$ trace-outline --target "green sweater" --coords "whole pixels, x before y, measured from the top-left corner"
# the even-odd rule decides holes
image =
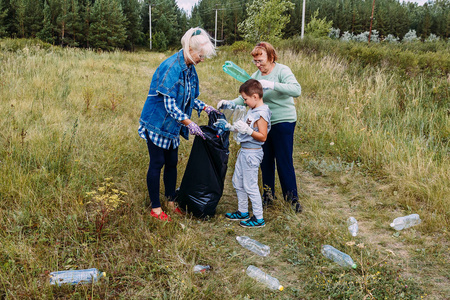
[[[263,76],[259,70],[252,74],[252,78],[258,80],[262,80],[262,79],[275,82],[274,90],[269,89],[264,91],[263,99],[264,103],[268,105],[272,113],[271,122],[272,125],[283,122],[297,122],[297,117],[295,105],[293,97],[298,97],[301,93],[301,88],[290,68],[277,62],[270,74]],[[238,105],[244,105],[244,99],[240,96],[232,101]]]

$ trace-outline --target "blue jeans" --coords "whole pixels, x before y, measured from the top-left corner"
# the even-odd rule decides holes
[[[147,175],[147,185],[152,208],[156,208],[161,207],[160,199],[159,195],[161,170],[164,165],[164,173],[163,178],[165,189],[165,195],[171,202],[174,199],[177,176],[178,148],[174,149],[171,147],[167,150],[156,146],[150,139],[147,133],[147,143],[150,160]]]
[[[273,197],[275,193],[275,162],[281,186],[284,199],[290,202],[298,201],[298,197],[295,170],[293,164],[293,139],[296,122],[284,122],[273,125],[272,126],[266,141],[262,147],[264,152],[264,156],[261,164],[262,178],[265,197],[270,195]]]

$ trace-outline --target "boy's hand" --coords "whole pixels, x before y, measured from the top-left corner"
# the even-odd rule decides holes
[[[242,134],[246,134],[251,136],[253,132],[253,131],[248,124],[241,120],[238,120],[234,125],[235,129],[240,133]]]
[[[259,81],[261,84],[264,90],[265,89],[271,89],[273,90],[274,88],[274,84],[276,83],[271,81],[265,80],[259,80]]]
[[[232,127],[233,126],[224,119],[218,119],[213,125],[216,127],[225,131],[229,131]]]

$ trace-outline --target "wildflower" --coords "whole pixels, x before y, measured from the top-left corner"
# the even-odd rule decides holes
[[[334,142],[330,142],[330,145],[333,146],[334,144]]]
[[[105,187],[99,187],[98,190],[100,192],[104,192],[106,190]]]
[[[113,192],[117,194],[119,193],[119,190],[117,189],[112,189],[112,193]]]

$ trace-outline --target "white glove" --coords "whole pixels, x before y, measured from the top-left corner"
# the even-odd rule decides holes
[[[233,125],[236,130],[240,133],[243,134],[252,135],[253,131],[248,124],[241,120],[239,120]]]
[[[264,90],[265,89],[272,89],[273,91],[275,82],[266,80],[259,80],[259,81],[261,84]]]
[[[218,104],[217,105],[217,109],[222,109],[220,108],[227,109],[232,109],[236,106],[234,102],[227,100],[220,100]]]

